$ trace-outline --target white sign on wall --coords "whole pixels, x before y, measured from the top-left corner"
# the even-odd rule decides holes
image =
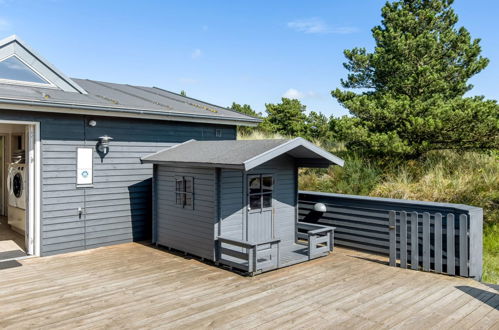
[[[93,184],[93,148],[77,148],[77,185],[88,185]]]

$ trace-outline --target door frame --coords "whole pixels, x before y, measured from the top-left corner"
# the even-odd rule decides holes
[[[28,166],[28,196],[26,212],[27,213],[26,222],[26,232],[29,238],[25,243],[26,247],[26,253],[29,255],[40,256],[41,252],[41,147],[40,122],[30,121],[6,120],[0,119],[0,124],[12,124],[25,125],[28,133],[25,141],[26,159]]]

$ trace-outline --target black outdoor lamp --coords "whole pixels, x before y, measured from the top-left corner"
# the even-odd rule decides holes
[[[107,154],[109,152],[109,148],[110,140],[114,139],[113,138],[106,135],[99,137],[97,148],[98,151],[103,154]]]

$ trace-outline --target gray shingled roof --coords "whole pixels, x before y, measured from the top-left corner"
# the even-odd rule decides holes
[[[245,140],[211,141],[202,141],[190,140],[186,142],[142,158],[143,163],[156,163],[184,165],[193,166],[234,168],[248,170],[268,161],[283,154],[287,154],[295,158],[304,160],[311,166],[322,167],[326,167],[333,164],[343,165],[343,160],[318,147],[302,138],[297,138],[290,140],[283,139],[265,140]]]
[[[111,83],[82,79],[72,79],[89,93],[83,94],[48,88],[5,84],[0,84],[0,102],[6,103],[13,102],[31,102],[37,105],[72,107],[83,107],[94,110],[105,109],[112,109],[118,111],[133,111],[156,115],[193,117],[215,119],[222,121],[235,121],[244,124],[261,122],[258,118],[251,117],[232,110],[187,97],[155,87],[145,87]]]

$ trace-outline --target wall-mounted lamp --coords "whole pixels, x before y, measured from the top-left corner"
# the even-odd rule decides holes
[[[113,138],[106,135],[104,136],[99,137],[97,148],[97,149],[100,153],[107,154],[109,151],[109,146],[110,140],[114,139]]]
[[[95,127],[97,123],[95,120],[89,120],[88,125],[92,127]]]
[[[327,211],[327,209],[325,205],[326,204],[321,203],[317,203],[315,204],[314,205],[314,211],[323,213]]]

